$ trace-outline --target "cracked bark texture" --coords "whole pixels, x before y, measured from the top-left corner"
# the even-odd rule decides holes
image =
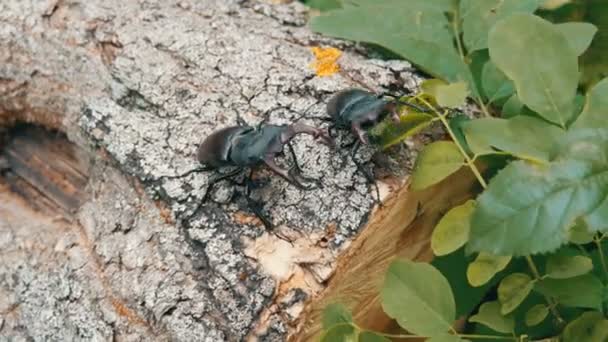
[[[201,1],[138,1],[2,0],[0,10],[0,125],[8,127],[16,122],[32,122],[64,131],[71,140],[88,151],[91,166],[86,201],[71,221],[27,211],[19,200],[5,195],[0,210],[0,340],[119,340],[234,341],[247,339],[269,341],[285,339],[291,320],[297,316],[305,299],[319,291],[331,275],[337,256],[364,226],[373,208],[373,191],[343,151],[332,151],[307,137],[297,137],[294,146],[307,175],[324,180],[322,189],[304,192],[265,172],[270,183],[254,192],[278,228],[269,234],[249,212],[238,188],[222,183],[210,197],[223,202],[237,190],[235,203],[224,205],[209,202],[196,211],[211,173],[195,173],[186,177],[172,178],[196,167],[195,150],[202,139],[215,129],[236,123],[238,116],[250,124],[303,122],[320,126],[327,99],[336,91],[363,83],[372,89],[413,90],[419,80],[407,62],[369,60],[354,45],[313,35],[306,26],[306,9],[297,2],[283,4],[260,1],[209,0]],[[312,61],[309,46],[332,45],[345,50],[339,61],[343,72],[329,77],[317,77],[309,66]],[[398,157],[409,167],[415,152],[402,148]],[[370,160],[374,151],[363,149],[359,158]]]

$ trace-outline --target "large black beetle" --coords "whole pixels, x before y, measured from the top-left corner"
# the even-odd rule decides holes
[[[358,88],[353,88],[342,90],[331,97],[327,104],[327,113],[329,117],[323,120],[332,122],[330,129],[350,130],[355,135],[355,141],[349,146],[352,146],[350,156],[357,168],[366,178],[370,183],[374,184],[379,202],[379,190],[371,173],[363,167],[362,163],[355,158],[357,152],[362,144],[369,144],[368,131],[389,116],[394,123],[400,123],[400,116],[398,112],[398,105],[401,104],[412,108],[420,112],[428,111],[408,102],[400,100],[400,96],[392,94],[387,92],[378,94]]]
[[[246,184],[245,196],[252,211],[264,224],[269,229],[273,226],[262,212],[262,206],[250,197],[251,190],[254,185],[252,178],[254,168],[261,165],[265,165],[272,171],[283,178],[291,184],[301,189],[310,190],[314,186],[308,186],[301,182],[313,180],[303,176],[294,149],[290,142],[297,134],[308,134],[320,140],[325,144],[333,147],[333,141],[327,131],[300,123],[289,125],[261,124],[255,127],[247,125],[232,126],[220,129],[207,136],[200,145],[197,152],[197,159],[203,166],[186,174],[198,171],[218,170],[225,167],[230,167],[234,169],[226,173],[220,173],[209,180],[206,192],[199,206],[206,201],[214,185],[221,180],[232,179],[249,167],[250,171],[245,180]],[[286,144],[293,158],[294,166],[287,170],[279,166],[275,161],[275,157],[282,154]]]

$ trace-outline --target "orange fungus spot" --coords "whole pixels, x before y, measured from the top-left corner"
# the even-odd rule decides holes
[[[332,47],[326,48],[316,47],[312,47],[311,50],[315,56],[315,60],[310,66],[316,70],[316,76],[329,76],[336,73],[340,70],[339,66],[337,62],[342,52],[337,49]]]

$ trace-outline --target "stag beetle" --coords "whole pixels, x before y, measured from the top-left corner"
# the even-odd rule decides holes
[[[368,131],[382,121],[389,115],[391,119],[394,123],[400,123],[400,116],[398,112],[398,104],[403,104],[421,112],[426,112],[427,110],[405,101],[400,100],[399,96],[387,92],[376,94],[365,90],[354,88],[339,91],[327,103],[327,113],[330,118],[323,118],[323,120],[332,122],[329,129],[349,130],[354,134],[356,138],[354,142],[350,144],[352,148],[350,156],[360,172],[366,177],[367,181],[374,184],[377,196],[379,202],[379,190],[372,176],[355,157],[356,153],[362,144],[369,144]]]
[[[262,212],[260,205],[249,196],[254,183],[252,179],[253,169],[257,166],[265,164],[269,169],[283,178],[291,184],[301,189],[308,190],[313,188],[302,183],[299,178],[306,181],[313,180],[302,175],[302,171],[299,165],[294,149],[290,142],[297,134],[308,134],[321,139],[324,144],[333,147],[333,141],[327,132],[301,123],[296,123],[289,125],[283,125],[261,124],[256,127],[246,125],[232,126],[220,129],[207,136],[200,145],[197,152],[197,159],[203,166],[197,169],[192,170],[182,176],[198,171],[204,171],[217,170],[224,167],[234,167],[235,169],[226,173],[221,173],[210,179],[204,196],[198,207],[206,201],[213,186],[220,181],[227,179],[231,179],[239,174],[246,168],[250,168],[250,172],[246,179],[246,191],[245,196],[252,211],[263,223],[267,229],[271,229],[272,225]],[[287,171],[275,163],[275,157],[282,154],[285,145],[288,146],[295,165]]]

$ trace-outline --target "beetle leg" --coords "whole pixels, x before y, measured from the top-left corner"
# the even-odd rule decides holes
[[[310,177],[303,175],[303,172],[299,165],[295,151],[293,147],[289,142],[287,145],[288,147],[293,160],[294,160],[295,168],[297,172],[297,176],[308,182],[314,182],[318,184],[316,185],[320,185],[320,180]]]
[[[217,183],[221,181],[235,176],[239,174],[244,169],[240,168],[238,168],[234,170],[225,174],[220,174],[217,176],[210,179],[206,189],[205,195],[203,197],[201,201],[203,203],[208,199],[209,195],[211,192],[213,186]]]
[[[294,162],[295,167],[298,172],[298,173],[302,173],[302,169],[301,169],[297,160],[297,155],[296,157],[295,151],[291,143],[287,143],[289,150]]]
[[[357,168],[364,176],[369,183],[373,184],[376,194],[376,201],[381,207],[382,205],[380,199],[379,188],[373,176],[364,166],[364,165],[355,158],[357,152],[361,145],[360,141],[356,141],[351,151],[351,158],[355,164]]]
[[[246,180],[246,186],[245,197],[247,201],[249,208],[262,222],[267,230],[272,230],[273,226],[271,222],[264,214],[262,210],[260,203],[251,198],[251,190],[254,186],[252,177],[253,173],[253,169],[249,174]]]
[[[267,155],[264,161],[265,163],[271,170],[291,184],[301,189],[306,190],[312,190],[313,188],[305,185],[300,182],[297,178],[293,177],[291,170],[287,171],[276,164],[272,155]]]
[[[363,144],[368,144],[368,139],[365,131],[361,128],[361,124],[358,122],[353,122],[351,125],[351,129],[353,133],[357,137],[359,142]]]

